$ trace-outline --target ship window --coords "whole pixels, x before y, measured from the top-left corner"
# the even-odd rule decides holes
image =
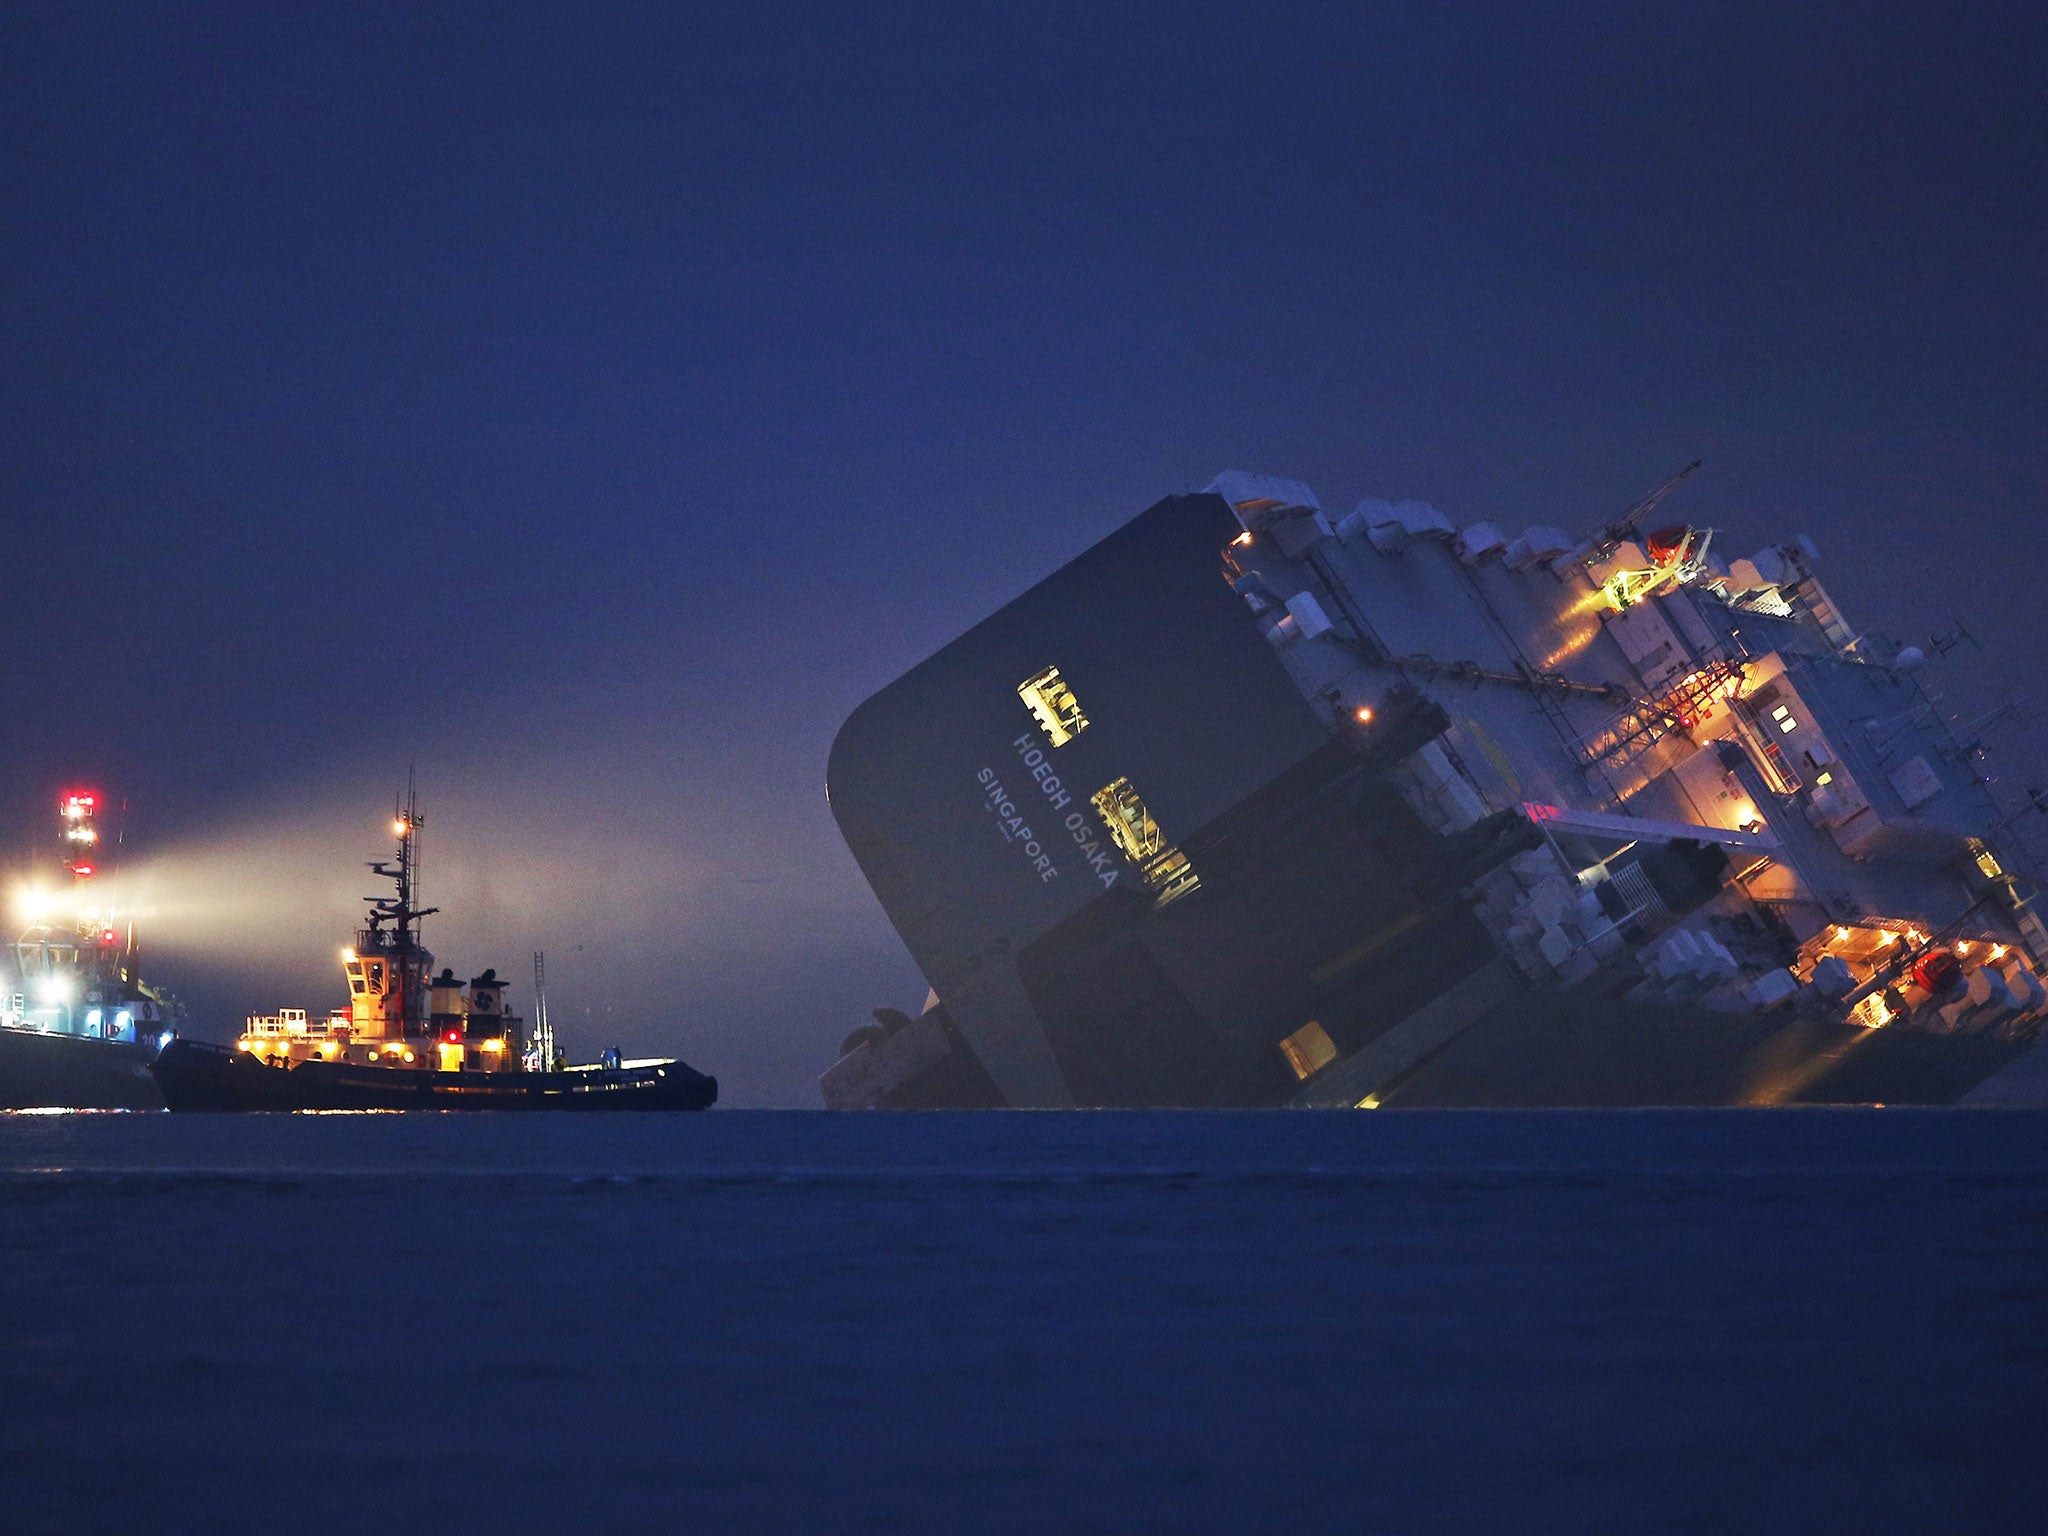
[[[1070,686],[1062,680],[1057,667],[1048,667],[1019,686],[1019,694],[1055,748],[1063,745],[1086,728],[1089,722]]]
[[[1789,733],[1796,729],[1799,722],[1794,718],[1789,716],[1779,721],[1779,728],[1782,733]]]
[[[1157,893],[1157,905],[1163,906],[1199,887],[1199,879],[1186,855],[1176,849],[1170,849],[1145,872],[1147,881]]]
[[[1199,878],[1185,854],[1165,843],[1163,834],[1128,778],[1119,778],[1090,797],[1092,804],[1116,846],[1139,869],[1147,884],[1156,892],[1156,905],[1165,905],[1199,887]]]
[[[1299,1080],[1306,1079],[1333,1061],[1337,1055],[1337,1048],[1325,1029],[1316,1021],[1312,1020],[1280,1042],[1280,1048]]]
[[[1142,868],[1164,850],[1163,838],[1159,828],[1127,777],[1120,777],[1092,796],[1092,804],[1103,821],[1111,838],[1129,860]]]

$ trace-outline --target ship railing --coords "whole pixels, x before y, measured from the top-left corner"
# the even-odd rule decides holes
[[[297,1038],[319,1037],[327,1035],[334,1020],[333,1016],[311,1021],[304,1010],[284,1010],[276,1015],[252,1015],[247,1017],[247,1035],[269,1038],[282,1037]]]

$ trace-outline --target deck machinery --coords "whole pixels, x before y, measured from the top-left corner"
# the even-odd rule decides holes
[[[1854,631],[1819,580],[1817,549],[1804,537],[1726,562],[1703,527],[1642,527],[1646,505],[1592,537],[1453,521],[1423,502],[1368,499],[1338,517],[1295,480],[1227,471],[1201,492],[1164,499],[861,705],[838,733],[827,770],[830,804],[848,845],[932,989],[919,1016],[881,1009],[822,1079],[832,1106],[1623,1104],[1954,1101],[2026,1052],[2047,1006],[2048,937],[1973,743],[1951,729],[1922,687],[1923,653]]]

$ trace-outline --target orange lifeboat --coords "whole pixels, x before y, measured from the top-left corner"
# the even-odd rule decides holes
[[[1669,567],[1679,563],[1693,532],[1690,525],[1670,525],[1650,533],[1645,540],[1645,551],[1652,564],[1659,567]]]

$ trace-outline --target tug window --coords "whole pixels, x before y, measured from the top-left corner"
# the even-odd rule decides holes
[[[1184,853],[1165,844],[1162,832],[1127,777],[1118,779],[1094,794],[1090,801],[1116,846],[1140,870],[1146,882],[1157,894],[1156,905],[1163,906],[1197,888],[1200,880]]]
[[[1071,688],[1061,678],[1057,667],[1048,667],[1019,686],[1019,694],[1055,748],[1063,745],[1086,728],[1089,722]]]

